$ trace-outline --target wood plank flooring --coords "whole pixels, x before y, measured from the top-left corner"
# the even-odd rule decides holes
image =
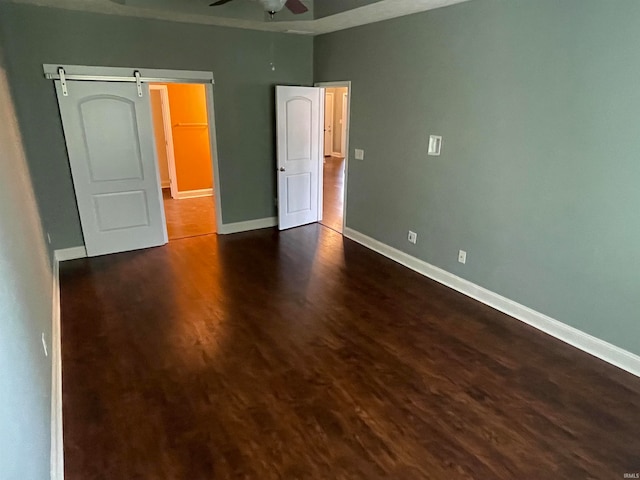
[[[163,199],[169,240],[174,240],[189,237],[201,235],[211,234],[216,232],[215,203],[212,196],[182,199],[172,199],[168,190],[163,188]]]
[[[342,234],[343,224],[344,171],[345,159],[338,157],[325,157],[323,180],[323,218],[320,223]]]
[[[160,248],[68,262],[61,264],[64,428],[66,480],[131,479],[402,479],[528,479],[617,479],[640,470],[640,380],[359,246],[327,228],[316,224],[279,233],[273,229],[226,236],[201,236],[180,240]]]

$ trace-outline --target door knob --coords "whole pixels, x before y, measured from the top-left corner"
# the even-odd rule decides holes
[[[280,167],[279,170],[280,172],[284,172],[285,170],[285,168],[284,167]]]

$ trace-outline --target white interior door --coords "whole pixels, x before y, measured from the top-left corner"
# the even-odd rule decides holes
[[[324,130],[324,156],[331,156],[333,152],[334,130],[334,92],[325,92],[325,99]]]
[[[319,221],[321,215],[322,175],[322,155],[321,151],[323,103],[322,88],[304,87],[276,86],[277,120],[277,153],[279,229],[281,230]]]
[[[148,84],[143,85],[143,96],[139,97],[135,83],[84,81],[67,81],[68,96],[63,95],[60,81],[55,81],[58,99],[87,254],[93,256],[157,246],[168,243],[156,159]]]

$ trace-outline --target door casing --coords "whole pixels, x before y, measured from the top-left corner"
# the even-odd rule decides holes
[[[347,88],[346,101],[346,117],[343,117],[343,143],[345,147],[343,154],[345,163],[343,194],[343,220],[342,231],[344,232],[347,225],[347,192],[349,168],[348,169],[350,155],[349,144],[350,139],[351,99],[351,81],[336,81],[332,82],[316,82],[313,86],[324,88],[345,87]]]
[[[323,152],[324,157],[333,155],[334,135],[334,114],[335,96],[333,92],[328,92],[325,90],[323,101],[324,115],[324,154]],[[330,110],[328,107],[330,104]]]
[[[340,126],[341,130],[340,155],[346,158],[347,147],[346,149],[347,127],[346,129],[348,114],[348,100],[349,96],[348,93],[343,93],[342,95],[341,110],[342,108],[341,115],[342,123]]]
[[[170,183],[171,197],[175,199],[178,198],[177,177],[175,162],[175,158],[173,142],[173,135],[171,127],[171,118],[170,114],[168,89],[166,85],[149,85],[150,90],[159,92],[161,100],[161,105],[163,122],[163,126],[166,143],[165,145]]]

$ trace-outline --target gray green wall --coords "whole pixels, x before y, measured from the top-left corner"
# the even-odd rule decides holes
[[[6,31],[9,78],[21,128],[32,178],[45,229],[52,236],[52,249],[82,246],[83,241],[53,83],[44,79],[42,69],[44,63],[140,67],[213,71],[216,83],[214,93],[220,174],[222,185],[223,223],[230,223],[274,216],[275,180],[273,90],[274,84],[297,84],[308,85],[312,83],[313,41],[310,37],[85,13],[23,5],[0,3],[0,26]],[[271,71],[272,59],[277,70]]]
[[[49,478],[50,456],[51,365],[50,357],[45,357],[41,341],[42,332],[47,343],[51,345],[52,293],[52,273],[43,238],[40,222],[5,74],[2,34],[0,29],[0,172],[0,288],[0,477],[4,480],[40,480]]]
[[[365,161],[349,160],[347,226],[624,349],[640,355],[640,27],[640,3],[636,0],[475,0],[468,3],[316,37],[314,81],[352,80],[351,148],[365,148]],[[428,134],[444,135],[442,157],[427,157]],[[420,234],[416,247],[406,241],[409,228]],[[459,248],[468,251],[467,265],[456,263]]]

